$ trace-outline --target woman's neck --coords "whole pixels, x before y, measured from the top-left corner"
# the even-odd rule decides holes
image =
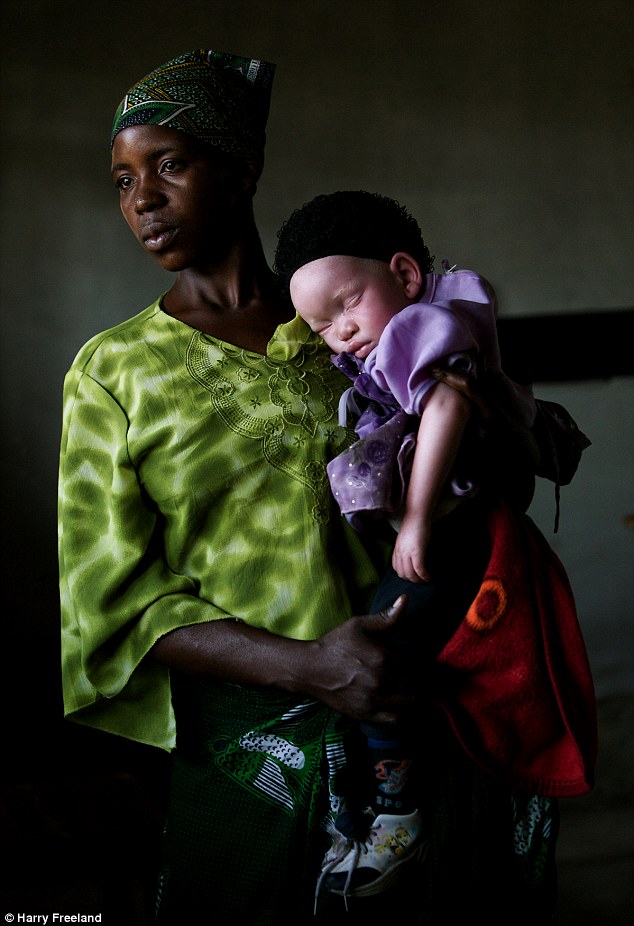
[[[164,311],[192,327],[240,347],[265,354],[267,344],[278,325],[292,317],[293,311],[288,301],[282,298],[275,276],[268,265],[256,230],[250,240],[237,242],[219,264],[205,268],[190,268],[181,272],[172,287],[165,296],[162,303]]]

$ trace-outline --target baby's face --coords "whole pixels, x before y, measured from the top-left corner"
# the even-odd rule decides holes
[[[411,303],[399,275],[392,270],[389,264],[381,261],[347,256],[329,256],[308,263],[295,272],[290,283],[291,298],[298,313],[335,353],[350,352],[363,361],[375,347],[386,325],[397,313]]]

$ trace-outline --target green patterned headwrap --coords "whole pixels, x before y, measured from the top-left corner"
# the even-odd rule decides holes
[[[114,117],[110,146],[119,132],[131,126],[152,125],[171,127],[182,131],[254,166],[260,173],[264,158],[265,132],[275,65],[267,62],[204,49],[199,49],[184,54],[157,68],[132,87],[121,102]]]

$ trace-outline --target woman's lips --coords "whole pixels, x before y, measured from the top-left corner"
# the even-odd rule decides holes
[[[177,230],[175,227],[163,223],[155,222],[144,227],[141,232],[141,236],[145,247],[151,251],[159,251],[168,246],[176,234]]]

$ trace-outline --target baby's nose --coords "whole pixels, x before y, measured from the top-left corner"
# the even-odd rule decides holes
[[[352,335],[359,329],[352,319],[344,317],[340,319],[338,327],[338,335],[341,341],[348,341]]]

